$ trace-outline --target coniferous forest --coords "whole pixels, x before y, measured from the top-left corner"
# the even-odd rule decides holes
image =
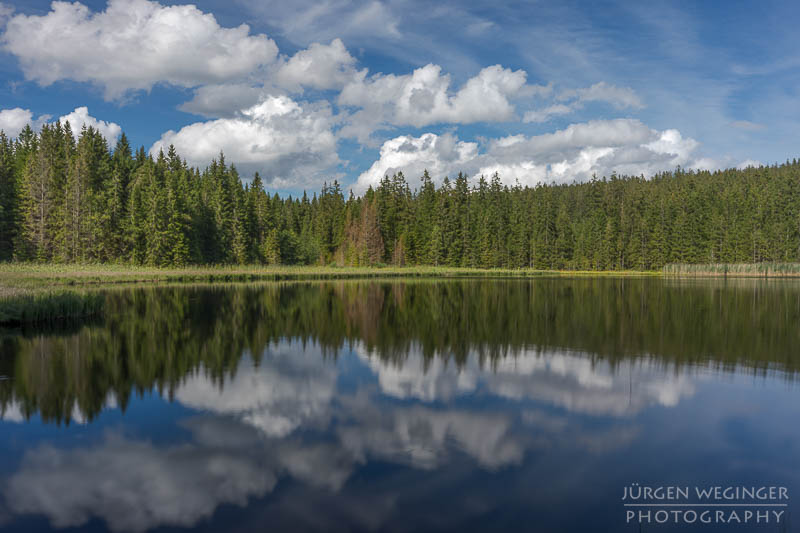
[[[800,163],[796,160],[775,166],[707,172],[676,170],[649,177],[614,175],[571,185],[505,186],[497,175],[471,180],[464,174],[444,179],[438,189],[426,171],[417,190],[411,188],[402,173],[385,177],[377,188],[371,188],[362,196],[346,195],[336,181],[310,196],[284,197],[266,192],[259,174],[243,182],[235,167],[226,163],[222,154],[205,169],[190,168],[173,149],[152,158],[142,147],[134,153],[124,133],[113,148],[97,130],[85,127],[76,140],[68,124],[43,125],[40,134],[27,127],[13,140],[0,132],[0,261],[73,262],[110,262],[167,266],[194,264],[254,264],[427,265],[588,270],[657,269],[668,263],[800,261]]]

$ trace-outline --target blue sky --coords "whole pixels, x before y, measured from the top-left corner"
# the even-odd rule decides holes
[[[259,170],[270,188],[288,192],[316,188],[335,177],[358,193],[387,173],[402,170],[413,181],[427,167],[437,180],[463,170],[473,176],[497,171],[506,183],[568,182],[616,172],[647,175],[676,167],[711,168],[780,162],[797,156],[800,80],[800,52],[795,28],[800,27],[800,7],[794,2],[511,2],[394,2],[213,0],[190,3],[141,0],[85,1],[73,4],[30,0],[0,0],[0,128],[13,135],[26,120],[37,125],[67,116],[75,129],[84,123],[99,126],[111,143],[122,129],[134,144],[155,151],[172,143],[191,164],[203,166],[222,149],[247,177]]]

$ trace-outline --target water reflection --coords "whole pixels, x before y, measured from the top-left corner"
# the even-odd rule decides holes
[[[621,415],[634,413],[649,405],[675,406],[683,396],[691,396],[694,391],[693,381],[698,379],[697,368],[664,372],[663,366],[647,360],[627,360],[613,365],[604,361],[593,361],[589,353],[555,351],[519,351],[488,364],[480,364],[478,356],[470,357],[461,366],[447,365],[440,357],[427,362],[419,353],[412,351],[402,363],[387,361],[362,349],[357,349],[358,354],[378,377],[382,393],[397,398],[412,398],[426,402],[449,400],[458,395],[468,395],[480,392],[514,400],[538,400],[572,411],[592,414]]]
[[[113,397],[124,410],[132,396],[155,388],[170,398],[179,384],[198,369],[217,382],[235,369],[242,357],[258,357],[267,345],[289,338],[319,344],[325,357],[334,357],[341,349],[353,347],[383,369],[385,391],[390,392],[389,380],[398,379],[396,386],[419,386],[420,390],[393,391],[395,395],[425,399],[470,387],[475,365],[494,367],[501,376],[507,368],[517,377],[527,372],[528,365],[545,365],[551,373],[567,380],[596,379],[617,383],[613,375],[625,376],[627,362],[646,360],[657,366],[680,368],[703,366],[764,374],[777,370],[790,379],[799,368],[800,286],[790,281],[783,285],[756,280],[728,285],[666,282],[659,280],[545,279],[541,280],[364,283],[354,282],[218,287],[187,287],[122,291],[109,294],[104,324],[86,326],[75,333],[62,335],[2,336],[3,355],[0,359],[0,374],[10,378],[0,382],[0,410],[17,413],[25,417],[38,413],[44,420],[60,422],[94,418]],[[404,380],[399,373],[420,374],[415,365],[431,370],[432,382],[441,367],[468,369],[452,374],[460,379],[451,392],[424,389],[440,385],[422,380]],[[530,354],[563,351],[564,358],[545,360]],[[391,362],[398,371],[397,379],[386,376]],[[510,395],[517,388],[502,380]]]
[[[93,517],[102,518],[113,531],[143,531],[161,525],[191,526],[208,517],[222,504],[242,505],[271,493],[280,479],[288,477],[314,488],[338,494],[357,469],[374,461],[431,471],[468,459],[475,467],[492,471],[520,464],[531,449],[548,449],[568,441],[596,453],[630,443],[637,435],[636,427],[584,431],[569,422],[566,416],[530,406],[521,412],[504,406],[434,405],[386,400],[382,367],[377,368],[378,385],[369,380],[350,391],[336,390],[343,366],[332,360],[324,361],[319,345],[283,342],[267,350],[259,360],[244,359],[230,375],[219,380],[201,370],[189,374],[174,390],[174,400],[198,412],[177,419],[176,424],[190,435],[180,443],[158,444],[125,428],[108,429],[92,446],[59,448],[46,443],[25,452],[18,470],[10,477],[3,491],[8,509],[15,514],[33,513],[47,516],[54,528],[84,526]],[[438,373],[438,377],[465,375],[472,386],[464,394],[484,389],[488,393],[510,398],[502,381],[519,377],[512,370],[482,369],[471,365]],[[544,368],[543,383],[552,367],[562,368],[564,355],[535,355],[522,379]],[[432,369],[410,362],[407,368],[419,368],[418,374],[405,373],[406,383],[427,380]],[[611,383],[598,378],[582,383],[589,389],[609,390]],[[352,364],[361,359],[358,350],[350,356]],[[574,388],[583,386],[576,378]]]
[[[324,364],[319,349],[315,346],[303,347],[286,343],[275,349],[269,350],[258,366],[247,363],[238,368],[235,375],[220,382],[210,379],[201,371],[192,373],[175,389],[174,398],[185,406],[225,415],[231,415],[260,430],[266,435],[272,437],[284,437],[302,425],[306,427],[324,422],[334,396],[337,374],[335,365]]]
[[[1,430],[10,436],[0,450],[8,458],[0,471],[0,526],[19,530],[76,527],[138,532],[165,526],[248,530],[268,525],[277,530],[510,530],[532,522],[546,529],[581,531],[590,526],[620,530],[625,526],[618,502],[621,487],[635,479],[688,483],[703,475],[740,481],[764,478],[792,486],[800,466],[800,455],[790,444],[800,437],[789,421],[800,414],[790,380],[795,370],[793,320],[799,311],[795,288],[668,286],[653,280],[543,281],[543,288],[535,282],[335,283],[125,291],[111,295],[106,321],[63,335],[5,337],[0,372],[11,379],[0,382]],[[747,325],[760,328],[744,347],[769,346],[772,351],[734,349],[724,332]],[[702,330],[698,326],[689,306],[702,309]]]

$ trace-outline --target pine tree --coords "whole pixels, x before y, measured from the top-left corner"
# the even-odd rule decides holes
[[[262,253],[264,260],[267,265],[276,265],[281,264],[281,249],[279,232],[277,228],[272,228],[268,233],[262,247]]]
[[[126,245],[125,235],[131,229],[127,227],[130,185],[134,164],[130,145],[124,132],[120,137],[114,150],[111,163],[111,176],[108,194],[109,214],[113,230],[111,238],[110,251],[115,258],[125,257],[129,255],[129,250]]]
[[[17,176],[14,163],[14,150],[11,142],[4,133],[0,131],[0,261],[8,261],[14,257],[14,245],[16,241],[19,228],[18,222],[19,212],[19,202]]]

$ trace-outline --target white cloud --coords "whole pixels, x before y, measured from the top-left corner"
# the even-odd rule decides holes
[[[379,74],[368,78],[365,71],[344,87],[338,98],[339,105],[359,109],[349,117],[348,123],[341,131],[342,135],[355,137],[364,142],[374,130],[387,127],[408,125],[418,127],[440,123],[464,124],[478,122],[499,122],[512,120],[514,116],[514,106],[510,99],[537,90],[526,86],[526,73],[522,70],[513,71],[497,65],[484,68],[475,77],[471,78],[455,93],[450,92],[451,76],[441,73],[441,66],[429,64],[406,75]]]
[[[379,159],[373,163],[369,169],[360,175],[355,187],[361,193],[371,185],[376,187],[384,176],[402,172],[413,182],[426,169],[439,182],[446,175],[453,175],[464,169],[474,167],[474,163],[479,157],[477,143],[459,141],[451,134],[437,135],[430,132],[419,137],[407,136],[400,136],[386,141],[381,148]]]
[[[33,114],[30,110],[18,108],[0,110],[0,130],[4,132],[9,137],[16,137],[26,125],[30,125],[34,130],[38,130],[41,125],[46,122],[49,116],[42,116],[37,119],[33,119]]]
[[[766,129],[766,126],[763,124],[749,121],[745,120],[738,120],[728,123],[732,127],[748,131],[760,131]]]
[[[10,18],[14,11],[13,7],[7,5],[1,2],[0,3],[0,26],[4,26],[8,18]]]
[[[360,191],[378,183],[384,175],[402,170],[413,182],[426,167],[435,179],[440,180],[446,175],[452,176],[462,171],[473,177],[482,174],[488,176],[497,171],[505,183],[512,184],[517,180],[525,186],[545,182],[565,183],[590,179],[593,174],[602,177],[613,173],[648,176],[660,171],[673,169],[678,165],[689,168],[707,168],[709,160],[696,158],[695,153],[700,144],[692,138],[685,138],[676,130],[656,131],[637,120],[629,119],[616,119],[575,124],[553,133],[529,137],[518,135],[491,140],[484,152],[479,152],[477,144],[461,141],[451,135],[438,136],[430,132],[419,137],[402,136],[386,141],[381,148],[379,159],[366,171],[360,175],[355,188]]]
[[[90,82],[102,87],[107,99],[121,98],[128,90],[148,90],[157,83],[162,82],[184,87],[221,82],[248,76],[255,70],[274,61],[278,52],[275,43],[262,34],[250,35],[248,26],[242,25],[236,28],[221,28],[213,15],[204,13],[192,5],[164,6],[150,0],[110,0],[105,11],[94,13],[82,3],[53,2],[50,12],[43,16],[18,14],[9,19],[2,40],[4,49],[17,57],[26,78],[47,86],[59,80]]]
[[[102,121],[90,116],[87,106],[77,108],[72,112],[59,118],[59,121],[63,124],[68,121],[72,132],[76,139],[80,136],[81,131],[84,126],[93,128],[99,131],[106,139],[110,143],[114,141],[122,132],[121,128],[117,123]]]
[[[542,109],[527,111],[523,118],[523,122],[530,122],[541,123],[546,122],[556,116],[569,114],[583,108],[587,102],[604,102],[609,104],[617,110],[628,109],[640,109],[645,106],[635,91],[627,87],[619,87],[603,82],[599,82],[587,88],[564,90],[555,99],[561,103],[554,103]]]
[[[263,100],[270,95],[278,95],[286,93],[302,93],[306,87],[320,90],[339,89],[358,75],[355,67],[356,59],[351,56],[340,39],[335,39],[329,44],[312,43],[307,49],[300,50],[292,57],[283,59],[268,68],[264,73],[261,84],[247,83],[228,83],[205,85],[195,89],[193,99],[179,106],[179,110],[211,118],[232,118]]]
[[[637,109],[644,107],[642,101],[633,89],[626,87],[618,87],[601,81],[587,88],[564,91],[559,96],[559,100],[565,101],[575,99],[581,103],[597,101],[609,103],[616,109],[632,108]]]
[[[743,161],[737,165],[737,168],[741,170],[751,167],[757,168],[763,166],[763,165],[760,161],[752,159],[748,159]]]
[[[152,154],[173,144],[181,155],[192,165],[205,166],[223,150],[228,161],[234,162],[245,173],[257,171],[263,174],[267,183],[276,188],[288,188],[317,185],[325,179],[331,179],[334,167],[340,162],[336,150],[336,140],[331,129],[334,122],[329,106],[324,102],[301,105],[286,96],[269,96],[260,103],[243,111],[235,117],[191,124],[176,132],[171,130],[165,133],[150,149]]]
[[[541,123],[549,121],[554,116],[569,114],[575,110],[574,107],[563,104],[553,104],[542,109],[527,111],[524,115],[523,122],[529,123],[530,122]]]
[[[240,110],[249,108],[255,105],[264,98],[265,93],[264,89],[245,84],[217,84],[203,86],[196,89],[192,100],[179,106],[180,110],[210,118],[230,118],[236,115]]]
[[[306,43],[324,41],[340,38],[347,40],[351,38],[360,39],[371,37],[389,38],[393,41],[401,37],[399,17],[392,13],[390,6],[378,0],[359,0],[354,2],[347,0],[297,0],[290,2],[280,2],[268,3],[258,0],[242,0],[240,2],[262,17],[265,23],[278,27],[283,35],[297,43]]]
[[[121,128],[117,123],[103,121],[90,116],[86,105],[77,108],[69,114],[61,116],[58,120],[63,124],[69,120],[72,133],[77,138],[80,134],[83,125],[94,127],[110,142],[114,141],[121,133]],[[51,119],[50,115],[42,115],[35,119],[32,112],[26,109],[15,108],[11,109],[0,110],[0,130],[4,131],[9,137],[16,137],[25,125],[30,125],[36,132]]]
[[[281,86],[298,91],[305,87],[324,90],[329,89],[340,89],[354,78],[356,73],[355,66],[356,60],[347,50],[341,40],[337,38],[327,45],[313,42],[307,49],[299,51],[291,58],[283,63],[276,73],[276,82]]]

